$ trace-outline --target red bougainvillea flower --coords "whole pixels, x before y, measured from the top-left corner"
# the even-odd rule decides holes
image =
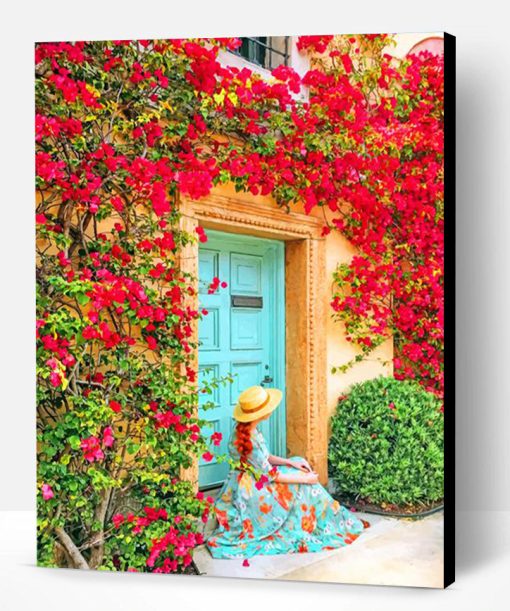
[[[201,243],[203,243],[207,242],[208,239],[206,234],[204,228],[200,226],[198,226],[194,229],[197,234]]]
[[[298,40],[297,46],[300,51],[305,50],[310,48],[319,53],[324,53],[328,45],[333,38],[333,35],[312,35],[308,36],[300,36]]]
[[[221,443],[223,437],[221,432],[215,432],[211,435],[211,439],[212,443],[216,446],[219,446]]]
[[[203,460],[207,462],[209,462],[213,460],[214,456],[213,454],[207,451],[208,452],[203,453],[202,456]]]
[[[115,528],[118,528],[124,523],[125,519],[123,514],[119,513],[114,515],[113,514],[112,521],[113,523]]]
[[[299,93],[300,89],[301,78],[294,69],[288,66],[280,65],[280,66],[272,70],[272,76],[280,81],[287,82],[289,89],[295,93]]]
[[[41,488],[42,496],[45,501],[49,500],[54,497],[54,493],[50,485],[45,483],[43,483]]]
[[[109,406],[114,412],[119,413],[122,409],[122,405],[118,402],[114,400],[110,400],[109,405]]]
[[[227,288],[228,284],[226,281],[222,281],[217,277],[213,277],[213,278],[210,283],[208,289],[208,294],[214,294],[218,289],[221,285],[221,288]]]
[[[247,560],[249,559],[244,559],[242,565],[242,566],[247,567],[251,566],[250,565],[249,561]]]
[[[158,348],[158,344],[156,339],[152,336],[149,335],[145,337],[145,339],[150,350],[155,350]]]

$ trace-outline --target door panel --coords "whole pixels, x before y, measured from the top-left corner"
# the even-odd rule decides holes
[[[208,315],[204,317],[199,326],[199,339],[201,348],[203,351],[218,350],[220,349],[219,340],[219,334],[220,312],[219,308],[210,308],[208,311]]]
[[[263,343],[262,330],[263,326],[263,316],[264,312],[260,310],[243,309],[231,308],[231,349],[236,350],[242,350],[263,349]]]
[[[213,278],[218,276],[219,268],[219,252],[217,251],[201,249],[199,255],[199,293],[207,293],[208,288]]]
[[[233,425],[232,412],[238,396],[247,387],[260,384],[266,375],[274,379],[270,384],[284,391],[285,335],[284,310],[284,247],[280,242],[207,230],[208,241],[199,248],[199,293],[200,306],[209,312],[199,323],[199,380],[212,379],[230,374],[234,376],[233,384],[221,385],[210,395],[200,395],[198,414],[210,424],[203,429],[207,436],[217,431],[223,434],[221,446],[213,449],[219,454],[227,452],[227,442]],[[285,454],[285,399],[269,420],[262,424],[261,429],[272,453]],[[215,459],[208,463],[199,461],[199,483],[202,488],[221,484],[228,471],[228,464],[218,463]],[[228,283],[228,287],[210,295],[207,288],[215,276]],[[255,298],[248,301],[242,300],[240,306],[232,303],[232,296]],[[209,401],[215,406],[211,409],[203,409]]]
[[[232,406],[236,405],[237,398],[242,391],[248,387],[255,385],[258,385],[263,377],[263,365],[261,361],[255,362],[232,362],[232,373],[235,377],[230,389],[230,401]]]
[[[233,294],[250,295],[260,295],[262,291],[262,258],[258,256],[248,255],[244,255],[237,253],[232,253],[230,258],[231,264],[231,289]]]

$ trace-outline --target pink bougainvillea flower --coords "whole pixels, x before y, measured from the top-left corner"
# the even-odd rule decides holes
[[[99,439],[95,436],[90,436],[90,437],[82,439],[80,446],[83,452],[84,457],[88,462],[101,461],[104,457],[104,453],[100,446]]]
[[[250,565],[249,561],[247,560],[249,559],[244,559],[242,565],[242,566],[247,567],[251,566]]]
[[[264,484],[268,482],[269,481],[268,477],[264,474],[262,474],[257,481],[256,480],[255,487],[259,490],[261,490],[263,488]]]
[[[108,448],[113,446],[114,442],[113,430],[111,426],[108,426],[104,428],[103,432],[103,436],[102,440],[103,446]]]
[[[203,460],[207,462],[209,462],[213,460],[214,456],[213,454],[207,451],[208,452],[203,453],[202,456]]]
[[[42,496],[45,501],[49,500],[54,497],[54,493],[50,485],[45,483],[41,486]]]
[[[49,377],[50,382],[52,386],[56,388],[60,386],[62,383],[62,377],[56,372],[52,372]]]

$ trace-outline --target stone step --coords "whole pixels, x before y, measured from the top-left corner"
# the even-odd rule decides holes
[[[250,558],[248,567],[243,566],[243,558],[229,559],[214,559],[205,545],[199,546],[195,550],[193,559],[200,573],[209,576],[278,579],[288,574],[305,568],[322,561],[326,562],[340,551],[355,547],[376,537],[390,528],[396,520],[380,516],[370,515],[360,512],[355,515],[370,522],[371,526],[362,536],[349,546],[339,549],[320,552],[271,555],[261,555]],[[211,526],[208,522],[205,531],[210,532]]]

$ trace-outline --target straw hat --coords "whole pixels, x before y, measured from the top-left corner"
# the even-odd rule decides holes
[[[243,391],[239,396],[238,402],[234,408],[233,417],[240,422],[248,422],[256,420],[272,412],[279,404],[282,398],[282,391],[275,388],[265,388],[261,386],[252,386]]]

